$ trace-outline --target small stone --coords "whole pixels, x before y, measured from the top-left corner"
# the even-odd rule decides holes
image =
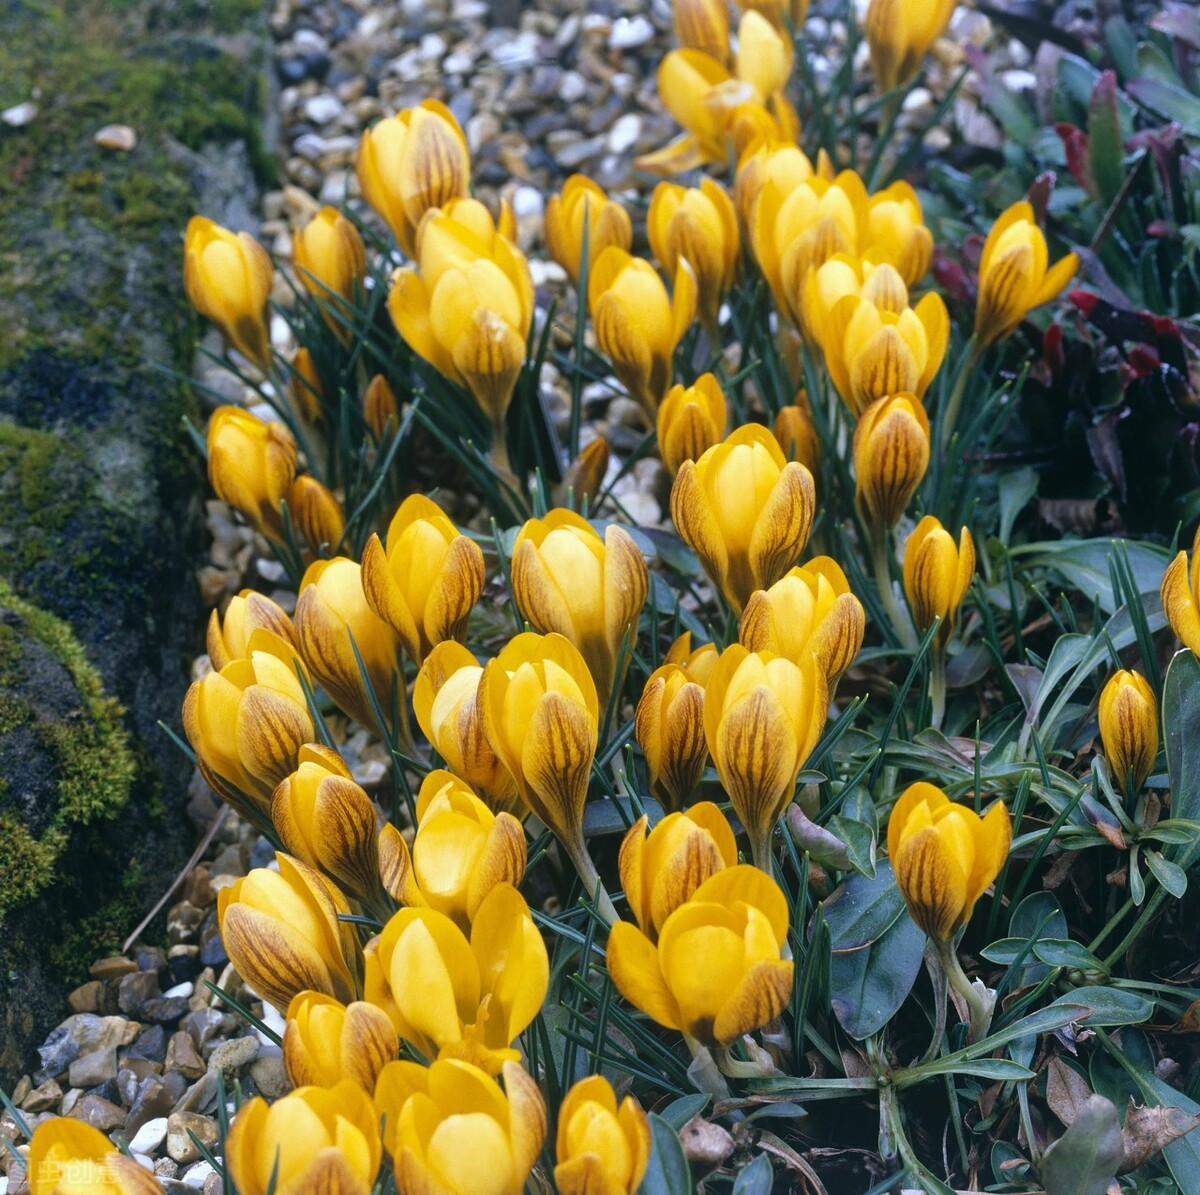
[[[181,1074],[190,1079],[199,1078],[207,1068],[205,1063],[196,1050],[191,1037],[187,1032],[180,1030],[172,1036],[168,1045],[164,1066],[167,1071]]]
[[[619,118],[612,127],[609,133],[607,141],[607,147],[610,152],[617,154],[625,153],[636,144],[641,134],[642,124],[640,116],[635,113],[627,113]]]
[[[209,1057],[208,1068],[211,1072],[223,1074],[227,1082],[256,1058],[259,1052],[259,1042],[254,1036],[245,1036],[224,1042],[217,1046]]]
[[[94,1093],[85,1093],[77,1100],[71,1109],[70,1116],[106,1133],[124,1125],[126,1120],[126,1114],[124,1110],[110,1101]]]
[[[167,1117],[158,1117],[147,1121],[135,1132],[129,1143],[130,1152],[153,1155],[166,1139],[168,1122]]]
[[[109,124],[98,130],[94,137],[95,144],[102,148],[122,152],[130,152],[135,148],[138,140],[136,131],[131,126],[120,124]]]
[[[187,1170],[182,1179],[184,1186],[189,1189],[200,1190],[207,1193],[210,1182],[215,1178],[219,1184],[220,1179],[211,1164],[205,1161],[199,1161]]]
[[[179,997],[166,998],[159,996],[146,1000],[140,1010],[140,1014],[144,1019],[158,1024],[169,1025],[176,1022],[188,1012],[188,1004],[186,999]]]
[[[166,967],[166,956],[162,948],[140,945],[135,950],[134,957],[139,970],[144,972],[149,971],[160,972]]]
[[[193,1135],[203,1145],[211,1149],[217,1143],[218,1135],[217,1124],[209,1117],[191,1112],[177,1112],[171,1114],[167,1120],[166,1133],[167,1153],[173,1160],[182,1165],[196,1161],[202,1155],[192,1139]]]
[[[218,932],[200,946],[199,960],[202,966],[217,968],[223,968],[229,961],[228,957]]]
[[[159,995],[160,988],[157,972],[153,970],[143,970],[121,977],[118,989],[118,1006],[123,1013],[132,1016],[136,1014],[150,998]]]
[[[250,1064],[249,1073],[260,1093],[269,1101],[277,1100],[293,1088],[280,1054],[271,1055],[263,1054]]]
[[[135,961],[122,955],[116,955],[97,960],[89,969],[89,974],[95,979],[103,980],[118,978],[127,974],[137,971],[137,965]]]
[[[38,108],[36,104],[30,101],[10,107],[0,112],[0,121],[12,128],[21,128],[30,124],[36,117],[38,113]]]
[[[24,1111],[35,1112],[49,1111],[57,1108],[63,1096],[62,1088],[57,1081],[50,1079],[29,1091],[18,1104]]]
[[[338,119],[344,111],[344,104],[333,95],[326,92],[312,97],[304,104],[304,114],[307,119],[318,125],[327,125]]]
[[[224,1017],[220,1011],[214,1008],[207,1008],[190,1012],[184,1019],[180,1028],[187,1031],[197,1049],[203,1049],[219,1031],[223,1023]]]
[[[583,76],[576,71],[570,70],[564,73],[559,86],[558,95],[564,103],[571,104],[583,98],[587,91],[587,83]]]
[[[142,1029],[126,1053],[127,1058],[147,1059],[161,1062],[164,1056],[167,1040],[165,1031],[161,1026],[153,1025]]]
[[[620,17],[613,24],[609,39],[609,47],[619,50],[637,48],[650,42],[655,36],[654,26],[645,16],[638,15],[633,17]]]
[[[115,1079],[117,1074],[117,1062],[115,1046],[82,1055],[71,1063],[69,1069],[69,1079],[71,1086],[83,1088],[95,1087],[110,1079]]]
[[[76,988],[67,996],[68,1005],[73,1013],[95,1013],[99,1007],[102,988],[101,980],[91,980]]]
[[[178,1164],[168,1157],[157,1158],[154,1164],[154,1172],[157,1177],[170,1180],[175,1178],[178,1173]]]
[[[199,958],[199,949],[195,945],[187,944],[179,944],[171,948],[167,965],[167,973],[171,980],[177,983],[194,979],[201,966]]]
[[[189,980],[177,984],[162,994],[165,998],[170,999],[178,997],[186,998],[192,995],[195,984]]]
[[[33,1089],[34,1085],[29,1075],[22,1075],[13,1089],[10,1097],[12,1102],[18,1106],[22,1105],[22,1102],[30,1093]]]

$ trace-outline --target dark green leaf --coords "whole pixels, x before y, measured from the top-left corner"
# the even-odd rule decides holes
[[[877,867],[874,877],[850,876],[824,903],[824,911],[834,953],[856,951],[879,939],[904,913],[904,901],[895,880],[890,862],[885,861]]]
[[[1176,864],[1165,858],[1163,854],[1153,849],[1147,849],[1144,854],[1148,868],[1158,881],[1173,897],[1180,898],[1186,891],[1188,883],[1187,874]]]
[[[673,1101],[658,1113],[661,1119],[677,1131],[695,1116],[702,1112],[709,1102],[710,1097],[703,1093],[696,1093],[680,1097]]]
[[[732,1188],[732,1195],[770,1195],[773,1185],[773,1171],[769,1158],[764,1154],[760,1154],[753,1161],[739,1172]]]
[[[1162,703],[1162,718],[1168,772],[1172,794],[1172,813],[1174,817],[1192,820],[1200,819],[1200,662],[1191,651],[1184,649],[1176,654],[1168,667],[1164,683]],[[1196,836],[1190,843],[1170,852],[1170,858],[1180,866],[1186,868],[1200,855],[1200,836]]]
[[[1082,1005],[1091,1011],[1079,1020],[1080,1025],[1108,1027],[1135,1024],[1148,1020],[1154,1012],[1154,1003],[1146,997],[1131,991],[1107,986],[1083,986],[1066,993],[1056,999],[1054,1005]]]
[[[1127,84],[1127,90],[1140,104],[1166,119],[1177,121],[1186,133],[1192,136],[1200,136],[1200,98],[1172,83],[1143,75]]]
[[[869,945],[851,952],[836,952],[832,955],[830,977],[833,1010],[838,1021],[849,1035],[860,1040],[876,1032],[889,1022],[911,990],[921,966],[925,936],[905,911],[880,937]]]
[[[1040,940],[1033,945],[1033,953],[1042,962],[1054,967],[1066,967],[1084,970],[1088,969],[1103,970],[1102,964],[1081,944],[1068,939],[1058,939],[1050,938]]]
[[[1124,1152],[1122,1132],[1115,1106],[1103,1096],[1092,1095],[1085,1101],[1076,1118],[1061,1138],[1052,1144],[1043,1157],[1041,1175],[1045,1189],[1058,1195],[1104,1195],[1117,1172]]]
[[[640,1188],[641,1195],[691,1195],[693,1188],[689,1166],[676,1131],[668,1122],[652,1112],[648,1117],[651,1129],[652,1147],[647,1169]]]
[[[1117,86],[1114,71],[1104,71],[1098,78],[1089,103],[1088,149],[1091,171],[1101,199],[1106,205],[1111,203],[1124,179],[1123,140],[1116,100]]]

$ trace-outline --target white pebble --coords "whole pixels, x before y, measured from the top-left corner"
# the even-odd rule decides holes
[[[167,1117],[162,1117],[149,1120],[140,1127],[129,1142],[130,1152],[144,1154],[153,1154],[161,1145],[165,1139],[167,1132]]]
[[[453,75],[462,74],[470,70],[474,62],[474,56],[470,53],[462,51],[456,51],[445,58],[442,63],[442,67],[445,73]]]
[[[635,113],[628,113],[619,117],[610,130],[607,141],[607,147],[612,153],[619,154],[626,152],[634,146],[641,134],[642,123],[640,117]]]
[[[0,121],[12,128],[21,128],[31,123],[36,117],[38,113],[38,106],[30,101],[10,107],[0,112]]]
[[[192,1189],[202,1190],[208,1178],[216,1172],[212,1165],[204,1160],[193,1165],[183,1176],[182,1181],[185,1186]]]
[[[312,97],[305,102],[304,109],[304,115],[310,120],[319,125],[325,125],[331,123],[341,116],[344,109],[343,103],[330,93],[323,93]]]
[[[539,189],[528,186],[517,187],[512,199],[513,213],[518,217],[540,215],[544,209],[544,197]]]
[[[564,103],[572,103],[583,98],[587,90],[587,83],[583,76],[575,70],[568,70],[563,74],[559,87],[559,96]]]
[[[102,148],[123,152],[131,152],[137,145],[137,133],[131,126],[120,124],[109,124],[98,130],[94,137],[95,144]]]
[[[177,997],[190,997],[194,990],[194,983],[191,981],[184,981],[172,987],[163,993],[164,998]]]
[[[609,46],[614,49],[627,49],[639,47],[651,41],[655,33],[654,26],[643,16],[639,15],[634,17],[621,17],[614,22],[609,38]]]

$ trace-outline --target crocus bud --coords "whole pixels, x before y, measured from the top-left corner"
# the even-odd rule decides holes
[[[242,514],[259,532],[278,543],[282,538],[282,505],[295,475],[297,450],[293,437],[284,425],[276,421],[266,422],[239,407],[221,406],[212,414],[207,431],[208,466],[209,480],[217,496]]]
[[[371,1098],[355,1083],[346,1078],[332,1087],[304,1086],[269,1104],[258,1096],[241,1105],[225,1140],[225,1162],[239,1195],[369,1195],[378,1172],[382,1156],[377,1117]]]
[[[905,545],[903,564],[903,585],[917,628],[924,632],[939,615],[942,620],[937,636],[938,643],[944,644],[950,637],[959,609],[975,571],[975,552],[971,532],[963,526],[958,545],[935,516],[925,516],[917,525]]]
[[[759,12],[749,7],[743,14],[738,25],[738,41],[735,70],[738,79],[751,85],[756,99],[768,100],[784,92],[792,72],[793,58],[792,38]]]
[[[774,826],[793,796],[797,775],[816,743],[827,716],[828,684],[813,654],[806,655],[799,663],[765,652],[751,652],[738,643],[723,651],[705,689],[705,729],[709,750],[722,784],[752,844],[754,861],[761,867],[768,864],[770,839]]]
[[[324,387],[311,353],[305,346],[299,346],[291,361],[292,374],[289,388],[295,413],[306,423],[312,425],[317,423],[322,417],[322,400],[324,396]]]
[[[706,1046],[726,1045],[765,1025],[781,1014],[791,997],[794,963],[781,957],[787,934],[787,903],[781,891],[772,903],[777,911],[777,920],[743,897],[753,891],[754,902],[761,902],[764,887],[778,887],[768,875],[748,866],[737,871],[734,884],[728,887],[721,871],[706,883],[719,886],[719,900],[706,898],[704,885],[664,921],[656,944],[632,924],[622,921],[613,926],[607,944],[608,971],[619,993],[665,1028],[680,1030]],[[742,894],[740,884],[745,882],[748,892]]]
[[[574,174],[567,179],[560,193],[551,195],[547,201],[544,218],[545,238],[550,256],[567,271],[572,283],[578,285],[582,263],[585,219],[587,228],[588,262],[594,262],[603,250],[614,245],[628,252],[632,242],[632,225],[629,215],[619,203],[609,198],[600,186],[582,174]]]
[[[740,248],[736,213],[732,200],[719,184],[706,176],[698,188],[687,188],[671,182],[661,182],[654,190],[647,217],[647,234],[652,250],[668,276],[676,276],[681,258],[686,260],[694,271],[699,301],[699,315],[710,332],[715,332],[721,298],[734,279]]]
[[[930,230],[925,226],[922,208],[916,192],[907,181],[898,180],[871,196],[867,207],[866,242],[867,252],[873,261],[892,263],[910,289],[928,272],[932,260],[933,240]]]
[[[588,508],[594,510],[600,497],[610,460],[610,448],[606,437],[597,435],[582,448],[576,458],[565,471],[558,490],[559,504],[582,510],[586,502]]]
[[[753,144],[739,159],[735,179],[734,196],[739,215],[744,225],[750,227],[759,193],[768,182],[774,183],[779,194],[785,195],[814,175],[812,162],[797,145],[785,142],[765,140]]]
[[[1160,589],[1162,608],[1173,631],[1186,648],[1200,655],[1200,606],[1197,601],[1200,590],[1200,551],[1193,551],[1191,570],[1189,574],[1187,553],[1181,550],[1164,571]]]
[[[673,295],[669,297],[665,286],[648,261],[633,257],[621,247],[610,246],[595,259],[589,278],[588,300],[599,347],[612,363],[615,373],[632,397],[642,405],[650,421],[671,383],[674,351],[695,317],[698,298],[696,276],[690,264],[681,260],[674,275]]]
[[[926,3],[914,4],[901,0],[870,0],[864,24],[864,32],[868,43],[872,66],[880,92],[889,92],[904,85],[915,75],[929,49],[946,28],[956,5],[956,0],[930,0]]]
[[[649,1122],[641,1106],[633,1096],[626,1096],[619,1106],[611,1084],[602,1075],[590,1075],[576,1082],[566,1094],[559,1108],[554,1181],[560,1195],[633,1195],[638,1190],[647,1167],[651,1149]],[[680,3],[676,0],[677,21]]]
[[[426,907],[400,909],[366,948],[365,998],[387,1012],[401,1037],[429,1057],[460,1057],[495,1074],[504,1062],[519,1060],[519,1052],[510,1047],[541,1009],[550,978],[546,948],[523,897],[511,884],[499,883],[485,896],[471,925],[469,939],[450,917]]]
[[[595,683],[581,653],[563,635],[525,633],[515,636],[484,669],[477,696],[484,732],[497,756],[510,772],[530,809],[556,834],[578,867],[586,869],[582,822],[591,768],[597,744],[599,712]]]
[[[616,524],[608,524],[603,539],[585,519],[569,509],[555,508],[544,517],[527,520],[514,542],[511,570],[512,594],[523,616],[540,633],[558,632],[578,648],[592,673],[600,703],[607,703],[612,688],[624,679],[618,674],[623,648],[627,659],[637,638],[637,626],[648,588],[648,571],[643,556],[629,533]]]
[[[861,648],[865,627],[865,615],[861,602],[851,592],[842,568],[832,558],[822,556],[794,569],[768,589],[756,591],[747,604],[739,625],[739,641],[751,651],[766,651],[799,662],[809,651],[815,656],[832,691]]]
[[[913,394],[899,394],[878,400],[864,411],[854,431],[853,452],[856,486],[856,501],[865,520],[877,531],[890,529],[898,522],[925,474],[930,458],[929,422],[922,403]]]
[[[619,872],[629,908],[643,933],[654,940],[668,917],[683,902],[690,899],[701,885],[718,872],[737,865],[737,847],[732,829],[717,805],[704,800],[684,811],[667,814],[648,834],[648,819],[644,814],[625,835],[619,852]]]
[[[664,664],[676,664],[683,668],[689,681],[693,681],[702,687],[706,684],[719,658],[719,649],[711,642],[702,644],[693,649],[691,645],[691,631],[684,631],[674,640],[664,658]]]
[[[772,585],[794,564],[808,539],[815,511],[815,492],[811,474],[802,464],[786,461],[771,432],[759,424],[745,424],[703,454],[697,462],[683,461],[671,491],[671,515],[680,535],[698,555],[714,585],[722,592],[732,608],[739,613],[754,590]]]
[[[216,609],[211,612],[206,634],[206,648],[214,669],[219,670],[235,660],[249,658],[253,650],[265,650],[282,660],[297,659],[295,630],[288,614],[276,603],[267,596],[250,589],[244,589],[229,600],[223,618]]]
[[[691,679],[686,669],[678,664],[667,663],[656,669],[648,679],[636,711],[634,723],[635,736],[644,753],[651,790],[666,808],[674,810],[682,808],[698,786],[708,759],[708,752],[703,729],[704,690],[702,685]]]
[[[415,352],[446,377],[469,390],[495,429],[500,430],[524,361],[534,306],[534,292],[527,262],[515,244],[497,230],[488,210],[476,200],[459,199],[432,213],[421,224],[416,248],[419,271],[405,266],[394,274],[387,307],[397,330]]]
[[[485,897],[500,883],[520,886],[526,865],[526,838],[521,822],[507,812],[493,813],[462,781],[440,768],[427,774],[417,800],[418,825],[411,852],[412,865],[404,895],[405,904],[430,907],[450,917],[463,931],[468,931]]]
[[[377,441],[382,441],[389,425],[393,434],[399,427],[399,406],[394,392],[384,375],[378,373],[370,381],[363,395],[363,419]]]
[[[388,1016],[379,1008],[362,1000],[347,1005],[319,992],[308,991],[297,994],[288,1006],[283,1041],[283,1057],[289,1078],[296,1087],[311,1086],[330,1087],[347,1078],[369,1094],[373,1093],[378,1075],[385,1065],[396,1057],[399,1046],[395,1030]]]
[[[393,1160],[398,1190],[405,1192],[436,1192],[440,1195],[521,1195],[546,1135],[546,1108],[537,1084],[515,1061],[503,1064],[504,1091],[489,1075],[470,1063],[455,1059],[441,1059],[427,1067],[405,1061],[394,1062],[383,1070],[375,1091],[376,1116],[383,1122],[384,1144]]]
[[[353,925],[338,921],[338,914],[349,914],[350,909],[342,893],[313,868],[281,852],[276,854],[278,871],[259,867],[218,893],[218,920],[223,944],[238,974],[267,1002],[283,1013],[297,994],[310,989],[331,996],[346,1004],[358,998],[361,957]]]
[[[299,752],[297,769],[274,791],[271,804],[271,819],[287,852],[316,868],[357,901],[378,907],[381,892],[378,844],[378,814],[369,796],[354,780],[338,753],[317,744],[306,744]]]
[[[55,1116],[38,1124],[30,1140],[26,1170],[29,1195],[162,1195],[163,1188],[154,1176],[131,1157],[121,1154],[102,1132],[77,1118]]]
[[[417,230],[426,212],[469,194],[470,178],[469,152],[465,135],[451,111],[444,104],[431,99],[378,122],[363,134],[359,147],[356,168],[363,195],[379,215],[388,223],[406,255],[413,257]]]
[[[1156,698],[1148,682],[1135,670],[1119,670],[1106,683],[1099,700],[1099,728],[1105,756],[1116,784],[1123,789],[1128,778],[1131,782],[1130,792],[1137,793],[1152,770],[1158,749],[1158,719]]]
[[[366,726],[376,725],[375,703],[386,720],[391,716],[393,679],[399,642],[393,629],[373,612],[365,597],[360,566],[346,557],[314,561],[303,575],[294,618],[301,652],[312,674],[342,710]]]
[[[294,479],[288,495],[288,508],[293,527],[303,542],[315,554],[335,549],[339,546],[345,527],[345,517],[340,501],[324,484],[308,473]]]
[[[820,439],[812,419],[805,390],[799,390],[793,404],[781,408],[777,413],[774,424],[774,434],[786,459],[804,465],[815,478],[819,470],[820,456]]]
[[[969,919],[977,899],[995,879],[1008,853],[1011,837],[1011,821],[1003,801],[995,801],[982,819],[969,807],[951,802],[942,790],[924,781],[911,784],[897,801],[888,820],[887,845],[897,882],[914,921],[928,935],[941,943],[949,942]]]
[[[674,385],[665,397],[657,413],[657,436],[660,454],[667,470],[674,477],[685,460],[695,461],[724,438],[727,421],[727,403],[719,381],[712,373],[704,373],[690,386]]]
[[[230,344],[261,369],[269,368],[271,360],[271,347],[266,318],[266,305],[272,288],[273,268],[269,256],[259,243],[246,232],[234,233],[201,216],[193,216],[187,225],[184,248],[184,286],[189,299],[197,311],[217,324]]]
[[[975,337],[980,349],[1008,336],[1031,310],[1054,299],[1064,288],[1078,269],[1078,257],[1072,251],[1048,268],[1048,251],[1045,236],[1037,225],[1031,204],[1019,200],[997,218],[986,239],[979,264],[979,291],[976,308]]]
[[[521,804],[515,781],[490,744],[483,730],[478,692],[483,670],[469,649],[450,639],[436,646],[425,659],[413,687],[413,709],[421,730],[452,772],[462,779],[495,811],[516,811]]]
[[[360,288],[366,271],[366,253],[361,237],[353,223],[334,207],[324,206],[300,229],[293,234],[293,260],[300,282],[324,307],[338,298],[348,303],[354,299],[356,288]],[[343,324],[334,322],[333,328],[340,333],[349,333]]]
[[[184,730],[205,780],[233,807],[261,825],[269,818],[270,797],[276,786],[294,770],[301,746],[313,738],[314,730],[304,691],[296,673],[290,646],[280,645],[289,654],[283,658],[273,653],[272,632],[260,630],[251,635],[249,654],[193,682],[185,696],[182,713]]]
[[[730,30],[727,3],[723,0],[673,0],[672,7],[674,28],[676,39],[682,48],[700,51],[723,63],[727,61],[729,54],[729,36]]]

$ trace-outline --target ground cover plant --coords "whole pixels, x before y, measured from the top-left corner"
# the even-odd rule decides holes
[[[514,213],[474,199],[468,144],[451,110],[434,99],[378,122],[357,150],[362,202],[322,208],[298,230],[286,274],[252,238],[196,216],[185,230],[183,284],[258,402],[219,408],[195,435],[213,490],[271,545],[284,593],[241,592],[208,625],[209,670],[187,693],[181,735],[207,782],[277,853],[217,896],[221,934],[236,975],[219,996],[281,1049],[294,1090],[273,1101],[223,1090],[220,1141],[205,1151],[225,1192],[564,1192],[1200,1191],[1194,871],[1200,849],[1200,553],[1189,540],[1200,510],[1194,451],[1200,20],[1189,7],[1106,21],[1101,39],[1058,48],[1029,107],[971,59],[1005,143],[992,160],[956,160],[926,143],[967,77],[963,66],[922,125],[904,116],[953,6],[872,0],[860,25],[847,7],[845,59],[823,78],[810,69],[805,4],[675,0],[676,47],[659,64],[658,89],[680,135],[643,159],[644,202],[626,207],[578,175],[546,202],[545,241],[572,283],[562,305],[542,301],[516,240]],[[158,1181],[96,1131],[65,1116],[39,1124],[27,1151],[31,1191],[161,1191]],[[617,484],[656,455],[669,485],[670,526],[639,526]],[[383,743],[389,769],[371,793],[354,780],[345,751],[356,724]],[[639,433],[622,452],[594,433],[588,403],[627,400]],[[543,384],[549,369],[566,379],[570,407],[557,420]],[[273,349],[270,320],[285,320],[299,348],[290,358]]]

